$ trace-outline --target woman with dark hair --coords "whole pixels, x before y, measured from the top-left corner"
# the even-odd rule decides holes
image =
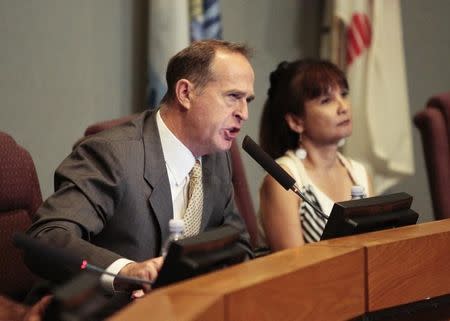
[[[352,119],[351,108],[348,96],[349,89],[345,75],[338,67],[327,61],[310,59],[296,61],[291,63],[283,62],[270,74],[270,87],[262,116],[260,131],[260,141],[262,148],[272,156],[295,180],[309,200],[326,214],[330,214],[334,202],[351,199],[351,188],[355,185],[363,186],[367,195],[371,194],[371,184],[367,173],[363,165],[342,155],[338,150],[344,139],[352,134]],[[316,213],[310,205],[303,201],[295,194],[286,190],[268,175],[264,179],[260,192],[260,208],[258,219],[260,242],[262,246],[268,246],[274,251],[298,246],[319,240],[327,220]]]

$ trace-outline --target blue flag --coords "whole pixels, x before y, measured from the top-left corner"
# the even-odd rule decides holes
[[[190,33],[191,41],[206,39],[222,39],[222,31],[220,11],[219,0],[190,0],[190,12],[191,16],[190,27]]]

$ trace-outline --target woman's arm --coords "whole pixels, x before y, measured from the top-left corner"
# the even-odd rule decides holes
[[[377,195],[374,195],[374,189],[372,176],[367,172],[367,176],[368,190],[367,195],[368,197],[375,196]]]
[[[304,244],[300,221],[299,211],[300,199],[292,191],[287,191],[271,176],[267,175],[264,180],[260,190],[260,211],[262,223],[264,228],[268,244],[272,251],[277,251],[288,248],[300,246]],[[281,166],[286,170],[285,166]]]

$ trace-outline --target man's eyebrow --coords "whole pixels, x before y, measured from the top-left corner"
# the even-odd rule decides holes
[[[238,89],[233,89],[225,92],[227,93],[225,94],[236,94],[242,97],[246,96],[247,94],[246,92]],[[255,95],[253,93],[246,98],[247,103],[249,103],[255,99]]]

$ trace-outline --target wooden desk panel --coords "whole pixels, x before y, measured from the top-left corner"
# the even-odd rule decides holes
[[[108,319],[108,321],[148,320],[157,321],[225,321],[224,305],[223,298],[219,295],[201,295],[190,293],[177,292],[167,293],[163,291],[155,291],[155,292],[135,301]]]
[[[361,249],[324,260],[319,263],[310,265],[298,270],[290,272],[228,294],[225,298],[226,306],[229,316],[228,320],[259,320],[263,321],[282,320],[347,320],[362,314],[365,308],[364,277],[364,271],[361,265],[364,259]]]
[[[222,295],[224,299],[225,313],[225,320],[233,321],[262,320],[346,320],[364,313],[365,309],[364,258],[364,252],[362,248],[330,247],[315,247],[305,246],[300,248],[283,251],[189,281],[170,287],[166,291],[170,293],[179,292],[209,295]]]
[[[361,314],[450,293],[450,219],[395,229],[324,241],[294,249],[284,251],[155,291],[116,314],[110,320],[167,320],[200,321],[213,320],[228,321],[253,320],[348,320]]]
[[[367,305],[368,311],[374,311],[403,304],[417,301],[450,293],[450,219],[437,221],[383,231],[319,242],[317,245],[346,246],[362,246],[366,247],[367,271]]]
[[[223,321],[276,320],[288,321],[293,320],[346,320],[363,314],[365,310],[364,257],[364,249],[360,248],[329,246],[319,247],[305,246],[300,248],[283,251],[167,287],[157,290],[127,307],[113,316],[109,321],[134,320],[194,321],[219,320]]]

